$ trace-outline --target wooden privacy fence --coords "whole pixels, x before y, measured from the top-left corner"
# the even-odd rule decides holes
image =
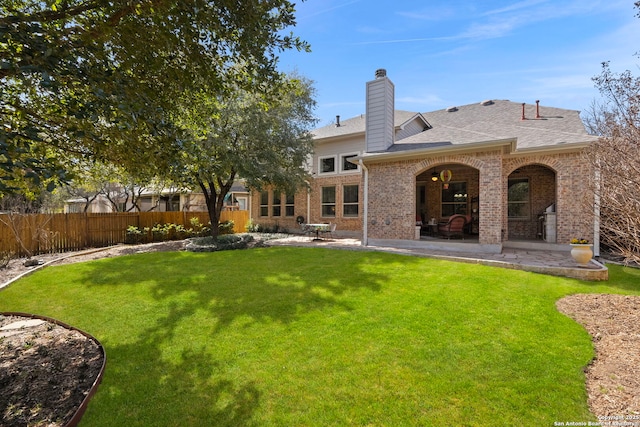
[[[192,228],[191,219],[197,217],[201,225],[208,225],[209,217],[207,212],[135,212],[133,213],[81,213],[59,214],[0,214],[0,253],[13,253],[20,256],[31,254],[63,252],[95,247],[109,246],[125,242],[126,230],[130,225],[141,229],[159,224],[173,224],[182,225],[187,229]],[[249,219],[249,211],[222,211],[220,221],[234,220],[234,233],[244,232]]]

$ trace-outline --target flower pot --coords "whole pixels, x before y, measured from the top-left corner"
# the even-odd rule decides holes
[[[590,244],[571,244],[572,248],[571,251],[571,255],[577,263],[581,266],[587,266],[592,258],[593,254],[591,247],[593,246]]]

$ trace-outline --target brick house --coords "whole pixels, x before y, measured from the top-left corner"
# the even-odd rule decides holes
[[[453,250],[499,252],[506,246],[567,249],[570,238],[582,237],[598,243],[597,220],[592,211],[585,211],[585,196],[594,206],[594,196],[587,193],[585,184],[592,172],[581,159],[582,150],[598,138],[587,133],[577,111],[534,105],[498,100],[492,100],[425,113],[399,111],[394,109],[394,86],[384,70],[377,70],[373,80],[366,83],[366,114],[343,121],[337,115],[336,123],[314,130],[315,149],[310,165],[311,178],[308,189],[293,195],[277,194],[268,191],[252,194],[252,220],[260,224],[281,226],[290,230],[298,229],[296,221],[337,223],[338,235],[360,237],[364,245],[410,246]],[[428,236],[437,228],[426,224],[445,221],[453,214],[463,214],[467,219],[465,239],[454,241]]]

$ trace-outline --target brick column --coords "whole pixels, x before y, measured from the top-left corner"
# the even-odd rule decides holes
[[[506,222],[506,183],[502,175],[502,160],[499,152],[494,154],[483,159],[483,165],[480,169],[479,176],[479,186],[480,190],[479,199],[479,243],[484,244],[502,244],[502,229],[506,230],[505,226]]]

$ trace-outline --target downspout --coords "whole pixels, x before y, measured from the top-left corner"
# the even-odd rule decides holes
[[[311,200],[310,196],[311,188],[309,183],[307,181],[307,184],[309,184],[307,188],[307,203],[306,222],[309,223],[311,222],[310,215],[310,204]]]
[[[364,187],[363,191],[364,195],[363,206],[363,235],[361,245],[364,246],[368,246],[368,169],[363,163],[362,159],[359,159],[359,163],[361,167],[364,171]]]

